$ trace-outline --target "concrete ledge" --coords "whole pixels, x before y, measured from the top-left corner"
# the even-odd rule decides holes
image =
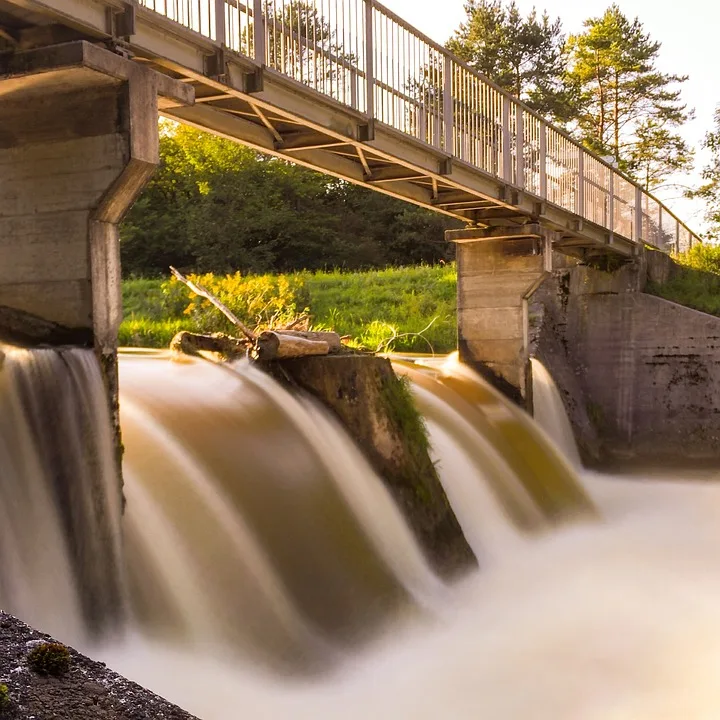
[[[180,105],[192,105],[194,101],[194,89],[187,84],[153,71],[114,53],[85,41],[77,41],[23,52],[0,58],[0,97],[6,97],[19,91],[60,92],[88,86],[88,73],[76,72],[84,70],[92,71],[100,76],[89,81],[93,84],[128,81],[134,76],[143,75],[152,76],[156,94],[173,102],[165,107]]]

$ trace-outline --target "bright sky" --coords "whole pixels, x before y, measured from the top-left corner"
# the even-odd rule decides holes
[[[706,131],[711,128],[714,109],[720,102],[720,84],[717,80],[717,54],[720,44],[720,2],[712,0],[616,0],[622,11],[631,18],[638,17],[653,40],[662,42],[659,58],[660,69],[674,74],[689,75],[689,79],[683,86],[684,101],[696,111],[696,119],[688,124],[684,137],[698,152],[698,170],[706,161],[700,150],[700,144]],[[464,0],[380,0],[383,4],[438,42],[444,43],[464,18]],[[540,12],[546,9],[552,18],[560,16],[566,35],[580,31],[584,19],[601,15],[612,0],[585,0],[581,2],[564,0],[515,0],[524,15],[535,6]],[[656,192],[690,227],[699,231],[703,229],[701,205],[678,199],[678,189],[669,189]],[[697,170],[692,178],[677,178],[678,182],[698,183]]]

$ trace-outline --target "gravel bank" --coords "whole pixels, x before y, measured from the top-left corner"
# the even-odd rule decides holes
[[[70,648],[70,670],[60,677],[42,676],[30,669],[27,660],[28,653],[41,643],[53,640],[49,636],[36,631],[14,617],[0,611],[0,685],[6,685],[9,691],[10,704],[0,711],[0,720],[197,720],[196,718],[136,684],[120,676],[101,663],[93,661]]]

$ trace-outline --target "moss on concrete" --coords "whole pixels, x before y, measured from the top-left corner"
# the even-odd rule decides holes
[[[423,420],[416,408],[407,381],[396,376],[388,359],[366,355],[312,357],[260,364],[277,378],[301,388],[316,398],[336,416],[365,454],[392,494],[436,570],[445,577],[453,576],[476,563],[440,482],[436,469],[428,453],[429,443]]]

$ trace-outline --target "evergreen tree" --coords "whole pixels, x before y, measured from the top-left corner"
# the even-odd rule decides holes
[[[709,226],[708,237],[716,241],[720,240],[720,106],[714,113],[714,128],[706,134],[703,145],[710,153],[709,161],[702,171],[703,184],[696,190],[688,192],[688,197],[701,199],[706,203],[704,216]]]
[[[692,152],[676,130],[692,116],[681,100],[681,90],[675,86],[685,81],[688,77],[662,73],[656,66],[661,43],[652,41],[637,18],[631,22],[616,5],[612,5],[602,17],[586,20],[584,33],[569,38],[570,64],[567,78],[578,98],[577,128],[589,149],[601,155],[612,155],[620,168],[642,182],[650,189],[672,172],[689,169],[692,164]]]
[[[468,0],[465,5],[466,19],[448,42],[448,48],[502,88],[525,102],[532,108],[550,119],[563,122],[572,114],[572,106],[564,79],[566,59],[565,42],[560,19],[552,21],[545,12],[540,17],[534,9],[524,18],[513,0],[506,6],[499,0]]]

